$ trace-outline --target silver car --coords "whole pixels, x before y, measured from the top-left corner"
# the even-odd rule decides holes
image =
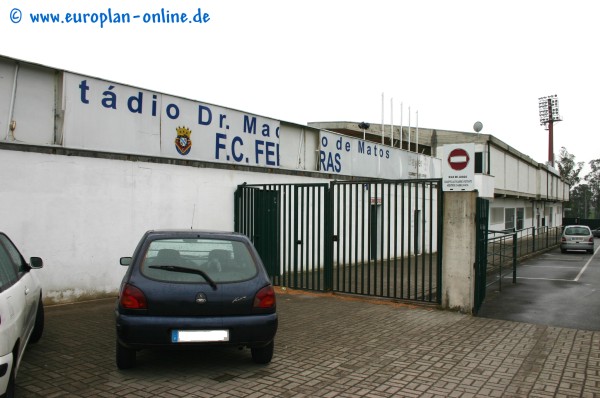
[[[588,226],[582,225],[571,225],[565,227],[562,234],[560,247],[562,254],[569,250],[584,250],[590,253],[594,253],[594,238],[592,232]]]

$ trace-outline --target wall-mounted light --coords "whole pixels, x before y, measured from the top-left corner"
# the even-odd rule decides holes
[[[362,122],[358,124],[358,127],[363,130],[363,140],[367,139],[366,138],[366,129],[367,131],[370,127],[370,124],[368,123]]]

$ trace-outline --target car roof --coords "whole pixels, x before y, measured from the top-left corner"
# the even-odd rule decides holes
[[[577,229],[581,230],[582,229],[587,230],[591,235],[591,230],[588,226],[584,225],[567,225],[569,226],[565,226],[563,230],[563,234],[568,229]]]
[[[238,232],[228,231],[206,230],[182,229],[158,229],[156,230],[151,230],[147,231],[145,235],[147,236],[182,237],[214,238],[218,237],[221,238],[248,239],[246,235]]]

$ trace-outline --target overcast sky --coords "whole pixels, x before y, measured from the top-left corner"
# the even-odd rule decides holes
[[[168,0],[87,0],[5,0],[0,3],[0,54],[99,78],[301,124],[316,121],[347,121],[381,123],[383,92],[385,123],[391,123],[391,97],[394,105],[394,124],[400,125],[401,102],[403,106],[403,124],[407,126],[409,105],[413,127],[418,113],[419,127],[471,132],[476,121],[484,123],[482,133],[491,134],[541,163],[548,160],[548,132],[539,124],[538,97],[558,94],[562,121],[554,125],[554,153],[564,146],[581,162],[600,158],[597,100],[600,89],[600,1],[526,1],[406,0],[336,1]],[[128,24],[84,23],[33,24],[30,13],[49,13],[108,13],[109,7],[112,14],[123,13],[142,16]],[[160,12],[161,8],[167,13],[208,14],[207,23],[143,24],[143,14]],[[14,9],[20,9],[22,18],[18,24],[11,21]]]

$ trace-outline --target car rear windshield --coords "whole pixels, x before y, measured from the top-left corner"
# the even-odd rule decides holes
[[[233,282],[247,280],[257,275],[257,267],[247,247],[243,242],[223,239],[160,239],[151,242],[145,254],[141,267],[141,271],[146,277],[167,282],[174,282],[197,283],[207,282],[202,272],[215,282]]]
[[[565,231],[565,235],[582,235],[587,236],[591,234],[589,229],[588,229],[584,227],[567,227]]]

